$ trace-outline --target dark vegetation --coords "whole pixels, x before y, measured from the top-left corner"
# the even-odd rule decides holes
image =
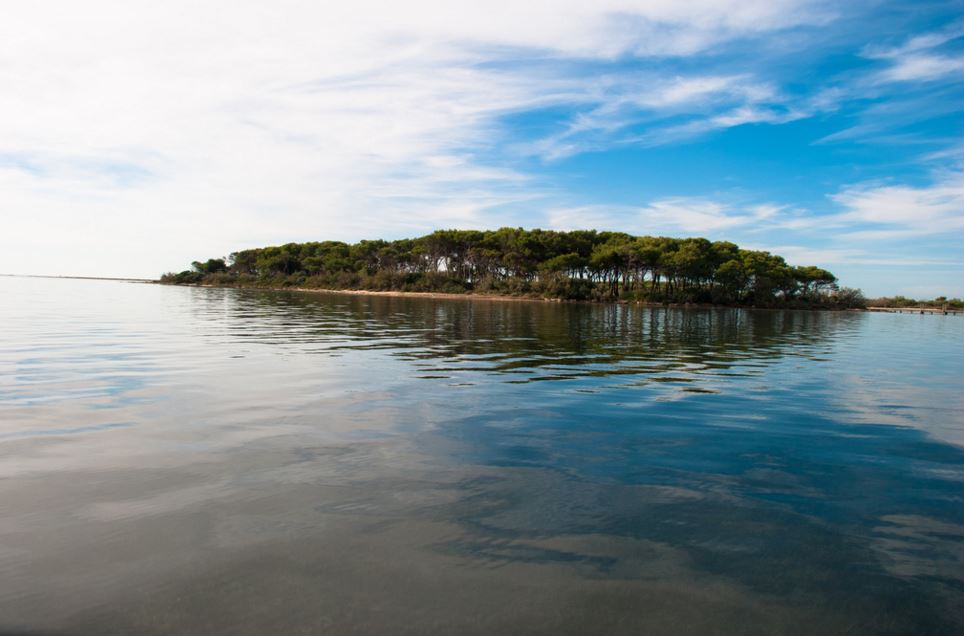
[[[900,296],[893,297],[884,297],[872,299],[866,301],[868,306],[876,307],[897,308],[918,308],[951,309],[960,310],[964,309],[964,300],[955,298],[948,299],[942,295],[931,300],[917,300]]]
[[[743,250],[733,243],[696,238],[638,237],[616,232],[582,231],[565,232],[503,228],[495,231],[441,230],[420,238],[392,241],[368,240],[353,244],[333,241],[298,243],[237,251],[228,258],[193,262],[191,270],[163,275],[162,283],[232,286],[383,290],[510,295],[577,300],[632,300],[674,303],[706,303],[776,307],[862,308],[865,302],[859,290],[838,287],[835,275],[816,266],[790,267],[782,257],[763,251]]]

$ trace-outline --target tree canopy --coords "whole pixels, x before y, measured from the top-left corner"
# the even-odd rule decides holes
[[[231,254],[228,258],[194,262],[191,270],[162,276],[162,282],[190,284],[457,292],[528,295],[562,299],[605,300],[619,299],[664,302],[692,302],[768,306],[858,306],[863,302],[858,290],[839,290],[834,274],[816,266],[790,266],[783,257],[765,251],[745,250],[730,242],[693,238],[634,236],[625,233],[591,230],[559,231],[505,227],[497,230],[439,230],[419,238],[390,241],[365,240],[352,244],[335,241],[297,243],[242,250]]]

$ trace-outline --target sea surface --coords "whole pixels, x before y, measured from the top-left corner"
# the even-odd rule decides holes
[[[0,633],[29,634],[964,634],[964,317],[454,300],[176,287],[109,281],[0,278]]]

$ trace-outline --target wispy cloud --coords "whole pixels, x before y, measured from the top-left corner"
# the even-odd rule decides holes
[[[790,212],[786,206],[769,203],[738,204],[705,197],[679,197],[659,198],[643,206],[622,205],[618,206],[597,205],[555,208],[548,210],[546,217],[549,227],[561,230],[588,229],[604,227],[617,229],[636,234],[692,235],[719,237],[721,231],[751,232],[759,228],[773,225]]]
[[[936,135],[923,123],[955,115],[961,108],[959,91],[964,77],[964,53],[961,49],[961,39],[964,34],[964,21],[956,21],[939,30],[913,36],[896,45],[868,44],[859,51],[862,58],[875,62],[870,69],[862,69],[858,72],[847,72],[831,80],[835,82],[833,99],[839,104],[849,104],[849,115],[857,123],[820,138],[815,143],[861,142],[892,146],[899,145],[913,145],[939,147],[956,142],[952,134]]]
[[[879,238],[917,236],[932,234],[955,233],[964,230],[964,172],[952,172],[941,175],[930,185],[917,187],[902,185],[871,183],[851,186],[831,196],[832,200],[843,207],[843,211],[835,220],[866,228],[847,232],[851,238]]]
[[[854,99],[845,88],[838,86],[824,87],[808,95],[792,95],[780,90],[775,84],[749,73],[730,75],[697,75],[662,78],[643,74],[639,77],[625,76],[597,87],[579,100],[582,107],[561,131],[529,144],[524,148],[548,160],[561,159],[578,153],[616,146],[656,147],[693,139],[716,131],[752,124],[779,125],[836,111],[845,100]]]
[[[833,15],[820,5],[800,0],[552,2],[421,2],[396,5],[370,0],[338,4],[283,0],[267,8],[263,3],[127,2],[101,0],[80,5],[70,2],[22,3],[5,11],[0,28],[0,180],[4,194],[4,229],[0,270],[111,273],[122,245],[140,244],[140,265],[126,273],[145,275],[174,267],[202,253],[218,253],[249,244],[320,237],[344,238],[409,233],[443,225],[493,225],[506,221],[507,210],[545,195],[543,187],[504,148],[512,145],[499,121],[508,114],[562,105],[592,104],[597,84],[569,69],[590,59],[607,64],[622,57],[677,58],[702,53],[731,40],[829,20]],[[669,80],[653,107],[668,108],[695,101],[736,79],[682,78]],[[43,246],[57,226],[81,232],[84,244],[58,262]],[[652,98],[642,90],[623,96],[644,106]],[[175,245],[166,255],[150,246]],[[587,112],[585,122],[609,115]]]
[[[638,234],[692,235],[739,241],[743,246],[754,249],[765,249],[784,255],[793,264],[815,263],[859,266],[964,267],[962,258],[921,250],[920,245],[907,239],[938,235],[964,242],[964,172],[946,172],[935,176],[933,183],[922,186],[868,182],[848,186],[826,197],[831,205],[817,210],[808,210],[776,203],[747,201],[735,196],[660,198],[641,206],[612,206],[598,205],[554,208],[546,215],[549,226],[558,229],[580,229],[607,227]],[[785,242],[788,236],[807,241],[806,245]]]
[[[50,1],[12,5],[0,20],[0,272],[155,275],[206,255],[221,255],[237,248],[294,240],[412,235],[443,226],[542,225],[623,229],[638,233],[689,234],[814,250],[813,255],[850,262],[871,259],[875,247],[921,236],[940,237],[961,232],[959,131],[951,126],[923,128],[920,121],[948,121],[960,108],[960,23],[895,42],[868,46],[866,32],[841,34],[837,3],[802,0],[632,0],[448,1],[319,3],[299,0],[220,2],[94,0],[84,3]],[[696,161],[715,131],[771,132],[812,129],[811,137],[774,140],[765,160],[729,166],[728,158],[750,160],[756,150],[738,145],[726,148],[713,184],[688,173],[668,184],[640,169],[640,193],[613,192],[605,170],[558,160],[589,151],[655,156],[691,152]],[[870,137],[926,141],[914,151],[946,169],[927,184],[905,178],[900,167],[865,171],[853,143]],[[775,163],[798,166],[794,152],[836,153],[841,170],[820,172],[812,182],[805,161],[780,191],[766,172]],[[581,190],[578,182],[594,169],[593,185]],[[821,135],[836,145],[810,147]],[[847,41],[827,53],[820,48],[829,42]],[[837,72],[841,58],[854,67]]]
[[[957,267],[964,266],[964,259],[930,258],[923,256],[898,256],[876,253],[872,249],[829,247],[815,247],[789,244],[757,244],[749,243],[744,247],[768,251],[784,256],[789,264],[799,265],[819,263],[825,267],[832,267],[838,265],[880,266],[891,267],[921,267],[946,266]]]
[[[894,47],[869,46],[864,49],[864,56],[871,59],[883,60],[889,63],[888,67],[876,75],[877,82],[892,82],[929,81],[940,79],[964,70],[964,54],[945,54],[935,50],[964,36],[964,21],[958,21],[939,31],[915,36],[908,39],[901,45]]]
[[[584,96],[585,107],[577,112],[561,131],[529,144],[528,150],[550,160],[566,157],[577,153],[614,145],[635,144],[653,146],[695,136],[714,129],[765,121],[773,123],[788,116],[786,112],[778,113],[784,100],[775,87],[748,74],[679,76],[664,78],[645,73],[628,73],[618,77],[609,77]]]
[[[768,205],[756,206],[746,210],[739,210],[717,201],[689,198],[658,199],[640,211],[643,219],[658,226],[681,230],[687,233],[709,232],[713,233],[719,230],[758,223],[773,216],[778,208]]]

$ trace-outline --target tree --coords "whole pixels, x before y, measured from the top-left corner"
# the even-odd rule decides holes
[[[210,274],[223,273],[228,270],[225,259],[221,258],[216,259],[210,259],[205,262],[196,261],[192,262],[192,268],[197,272],[203,274]]]
[[[763,251],[743,250],[731,242],[692,238],[633,236],[625,233],[588,230],[565,232],[505,227],[493,231],[443,229],[418,238],[392,241],[366,239],[352,244],[336,241],[296,243],[237,251],[225,258],[193,262],[193,270],[164,277],[168,282],[239,282],[263,286],[299,284],[333,288],[356,287],[460,291],[476,289],[507,293],[530,293],[566,298],[624,298],[676,302],[705,301],[772,306],[859,304],[858,290],[837,290],[837,279],[830,271],[814,266],[789,266],[782,257]],[[889,302],[912,302],[898,298]]]

